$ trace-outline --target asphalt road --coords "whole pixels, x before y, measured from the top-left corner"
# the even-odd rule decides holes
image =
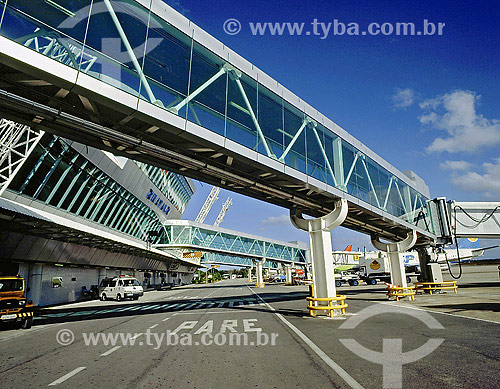
[[[138,301],[108,302],[92,301],[45,310],[31,330],[4,329],[0,334],[0,382],[2,388],[59,386],[75,388],[104,387],[179,388],[261,387],[270,388],[310,387],[372,388],[397,387],[401,378],[402,387],[437,388],[492,388],[500,386],[500,323],[435,312],[413,305],[388,302],[381,287],[342,288],[348,295],[348,315],[343,319],[309,318],[305,309],[306,288],[268,285],[263,289],[256,289],[243,279],[222,281],[214,285],[192,285],[169,291],[149,292]],[[94,336],[95,345],[87,344],[90,336]],[[101,333],[118,339],[101,338]],[[449,294],[441,297],[449,299],[455,297]]]

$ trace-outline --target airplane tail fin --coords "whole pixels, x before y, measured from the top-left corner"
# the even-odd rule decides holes
[[[462,238],[458,243],[458,248],[461,249],[478,249],[479,247],[479,240],[476,238]]]
[[[352,247],[354,247],[352,245],[348,245],[345,249],[344,251],[352,251]]]

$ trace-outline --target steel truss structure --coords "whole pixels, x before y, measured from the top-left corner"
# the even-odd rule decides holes
[[[221,253],[209,252],[205,252],[201,263],[207,265],[214,264],[218,264],[230,266],[247,267],[254,267],[254,260],[250,258],[225,254]],[[263,265],[264,268],[277,269],[281,266],[279,262],[274,261],[270,260],[266,260]]]
[[[164,233],[159,243],[153,246],[159,249],[189,249],[220,254],[217,258],[225,263],[232,264],[240,258],[248,258],[248,261],[238,262],[242,265],[249,266],[253,259],[264,259],[274,262],[305,264],[307,259],[307,247],[298,244],[281,242],[220,228],[185,220],[170,220],[164,226]]]
[[[23,164],[36,146],[45,132],[34,130],[27,126],[3,119],[0,119],[0,196],[2,195],[16,174],[21,168]]]
[[[27,2],[11,0],[0,4],[2,15],[0,38],[20,44],[67,66],[68,70],[85,73],[85,77],[67,78],[57,86],[57,73],[37,81],[68,90],[62,99],[78,94],[83,103],[83,115],[75,109],[70,112],[90,120],[85,129],[89,144],[97,143],[122,154],[127,153],[144,162],[173,167],[176,172],[290,208],[299,207],[312,216],[320,216],[330,212],[335,198],[347,198],[350,210],[344,226],[366,233],[384,233],[386,238],[404,237],[409,229],[418,229],[420,238],[428,241],[435,238],[426,205],[430,193],[424,182],[413,174],[400,172],[341,128],[258,69],[160,1],[118,0],[75,0],[62,5],[51,2]],[[71,137],[75,121],[72,117],[59,115],[65,130],[53,129]],[[112,126],[118,133],[112,133],[92,125],[106,122],[105,109],[113,118]],[[50,106],[43,99],[37,101],[39,113],[50,117]],[[3,92],[0,97],[11,106],[20,98]],[[137,114],[118,105],[128,98]],[[18,49],[2,43],[6,58]],[[21,119],[28,115],[23,105],[18,114]],[[111,40],[118,41],[118,48],[105,45]],[[174,157],[167,157],[165,150],[178,152]],[[113,88],[113,93],[99,93],[108,87]],[[151,144],[157,145],[158,150],[145,150]],[[15,66],[21,71],[25,69],[22,61]],[[40,75],[51,70],[39,68]],[[137,127],[129,133],[125,126]],[[79,129],[86,122],[78,121]],[[104,88],[98,87],[99,83],[108,85]]]

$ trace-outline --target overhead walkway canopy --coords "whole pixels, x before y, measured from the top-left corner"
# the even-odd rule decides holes
[[[307,245],[303,243],[289,243],[270,239],[227,229],[186,220],[168,220],[164,226],[164,233],[159,244],[155,244],[154,247],[161,250],[182,249],[198,250],[204,252],[204,263],[217,263],[231,265],[252,266],[253,260],[259,260],[266,259],[269,263],[263,266],[276,267],[276,263],[281,263],[305,265],[307,261]]]
[[[419,244],[436,239],[425,207],[430,193],[424,182],[412,172],[402,173],[340,127],[263,72],[218,41],[160,0],[88,0],[54,1],[0,0],[0,113],[8,118],[72,139],[291,209],[295,207],[314,217],[325,215],[333,209],[335,198],[348,199],[349,213],[342,226],[394,240],[403,239],[412,228],[418,232]]]
[[[50,206],[45,210],[37,209],[21,203],[12,201],[4,198],[0,198],[0,237],[3,233],[10,232],[19,233],[25,235],[41,237],[54,241],[69,243],[74,243],[88,247],[93,250],[98,249],[117,254],[119,259],[120,254],[131,256],[137,259],[137,268],[146,267],[156,261],[164,262],[168,268],[176,268],[180,265],[191,267],[199,266],[197,261],[179,258],[169,253],[150,247],[138,239],[97,228],[70,219],[71,215],[60,216],[54,208],[50,213]],[[92,263],[88,260],[80,263],[72,263],[72,258],[63,256],[57,259],[57,263],[65,263],[85,265],[99,265],[99,263]],[[17,243],[2,239],[2,255],[9,254],[9,245]],[[26,246],[26,250],[31,248]],[[65,253],[63,249],[60,253]]]

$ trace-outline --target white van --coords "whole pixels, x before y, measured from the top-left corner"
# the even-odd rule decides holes
[[[120,301],[126,298],[132,298],[136,300],[144,294],[143,289],[138,280],[131,276],[119,276],[121,277],[109,278],[102,279],[99,290],[100,299],[104,301],[107,299],[116,299],[116,301]]]

